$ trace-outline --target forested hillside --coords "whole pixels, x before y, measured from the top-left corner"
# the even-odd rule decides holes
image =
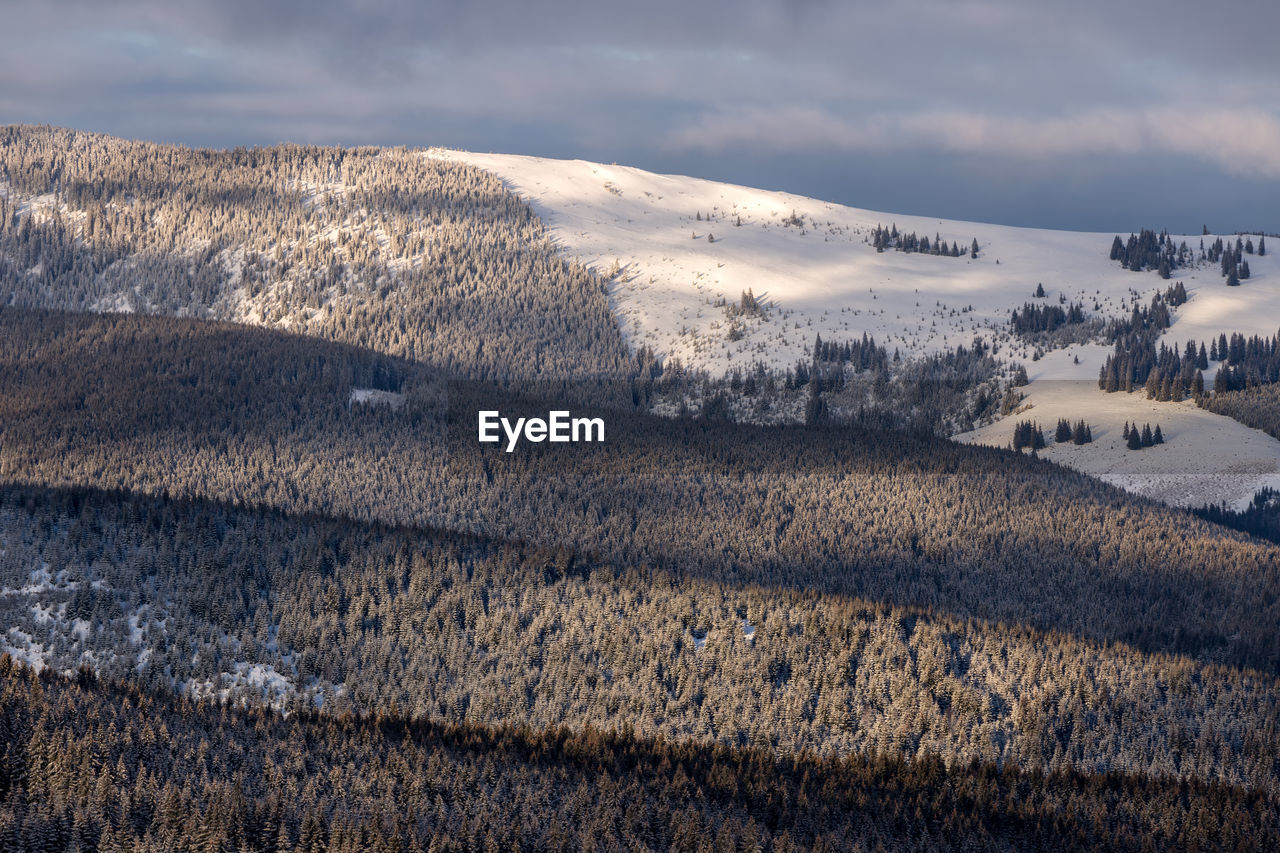
[[[1280,668],[1280,638],[1273,629],[1280,606],[1280,551],[1031,458],[924,437],[836,427],[776,429],[605,412],[609,439],[600,445],[525,445],[510,453],[475,442],[476,410],[542,407],[474,384],[441,385],[436,376],[411,363],[268,330],[163,318],[74,315],[0,310],[0,473],[6,480],[51,485],[71,484],[242,502],[398,524],[433,526],[569,549],[626,565],[659,567],[683,577],[828,591],[884,602],[932,607],[953,615],[1016,623],[1275,672]],[[404,407],[351,405],[349,392],[358,372],[379,365],[403,387]]]
[[[1215,413],[1231,417],[1250,427],[1262,430],[1274,437],[1280,438],[1280,385],[1266,384],[1238,390],[1220,391],[1202,401],[1201,406]]]
[[[813,336],[810,357],[779,372],[759,363],[716,379],[623,343],[603,278],[562,256],[540,220],[489,172],[417,150],[297,147],[203,151],[44,128],[1,128],[0,133],[0,850],[154,850],[747,849],[968,849],[1202,847],[1272,850],[1280,833],[1280,548],[1020,453],[954,444],[928,433],[1018,407],[1025,378],[979,339],[903,360],[883,339]],[[529,417],[562,408],[605,423],[603,443],[478,443],[477,411]],[[1041,305],[1042,286],[998,331],[1074,339],[1102,326],[1080,302]],[[1205,404],[1277,433],[1273,387],[1207,396]],[[786,318],[747,289],[716,309],[742,324]],[[911,253],[910,263],[987,264],[987,246],[965,248]],[[938,302],[931,310],[972,332],[972,308]]]
[[[90,664],[108,678],[133,678],[150,687],[304,709],[400,712],[415,718],[543,727],[592,725],[646,735],[833,756],[877,753],[1005,762],[1028,768],[1155,773],[1280,791],[1279,690],[1274,676],[1138,652],[1131,648],[833,595],[680,577],[642,567],[591,562],[574,553],[424,530],[396,530],[344,521],[76,490],[9,488],[0,495],[0,534],[6,543],[0,580],[10,653],[64,672]]]
[[[40,679],[0,657],[0,719],[7,745],[0,762],[0,844],[7,850],[93,849],[102,851],[259,850],[270,853],[368,851],[576,850],[607,849],[789,851],[812,850],[1005,850],[1274,849],[1280,839],[1276,797],[1228,787],[1119,775],[1038,774],[980,763],[948,769],[936,760],[779,758],[765,751],[715,748],[601,733],[410,722],[393,716],[294,716],[211,707],[88,680]]]
[[[468,378],[575,379],[620,374],[628,361],[601,283],[580,265],[563,260],[530,210],[488,173],[464,164],[428,159],[405,149],[282,146],[214,151],[123,140],[112,137],[51,128],[0,127],[0,304],[84,310],[134,311],[241,321],[284,328],[428,363]]]

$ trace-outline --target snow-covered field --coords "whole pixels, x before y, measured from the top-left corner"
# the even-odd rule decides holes
[[[793,195],[598,163],[434,149],[430,155],[461,160],[493,172],[531,204],[564,250],[605,275],[618,268],[610,295],[631,346],[647,345],[660,354],[715,373],[760,361],[786,369],[809,354],[816,335],[839,342],[867,333],[905,355],[970,344],[977,333],[991,340],[1006,329],[1010,311],[1032,300],[1037,284],[1043,284],[1051,305],[1063,294],[1097,316],[1127,315],[1135,297],[1144,304],[1169,285],[1153,273],[1128,272],[1107,257],[1114,234],[1031,229],[868,211]],[[1170,339],[1181,340],[1235,331],[1272,335],[1280,325],[1280,266],[1273,255],[1249,258],[1254,275],[1242,288],[1226,288],[1214,266],[1178,272],[1192,298],[1179,311]],[[878,224],[968,248],[976,237],[981,251],[976,259],[874,250],[869,234]],[[748,289],[769,306],[763,318],[740,322],[733,336],[727,310]],[[1096,379],[1099,363],[1082,358],[1074,377]],[[1177,237],[1197,250],[1202,236]]]
[[[1263,486],[1280,487],[1280,443],[1263,432],[1199,408],[1191,401],[1176,403],[1150,401],[1143,392],[1108,394],[1098,389],[1095,381],[1041,380],[1026,388],[1025,411],[956,438],[960,441],[1005,447],[1011,444],[1014,422],[1028,419],[1039,423],[1051,445],[1039,452],[1042,457],[1089,474],[1128,490],[1169,504],[1194,507],[1221,502],[1242,509]],[[1128,449],[1122,435],[1125,422],[1160,426],[1166,443],[1136,451]],[[1082,419],[1090,424],[1094,441],[1088,445],[1052,444],[1053,430],[1060,417],[1073,422]]]
[[[809,356],[816,335],[836,343],[868,335],[906,357],[970,344],[977,335],[999,347],[998,354],[1026,365],[1030,413],[1049,432],[1060,415],[1093,423],[1094,445],[1048,449],[1048,457],[1151,497],[1177,504],[1242,503],[1260,486],[1280,484],[1280,441],[1188,404],[1154,403],[1141,394],[1101,394],[1095,383],[1109,347],[1084,343],[1039,357],[1007,332],[1010,311],[1032,301],[1038,283],[1047,291],[1043,304],[1080,301],[1089,315],[1104,318],[1123,316],[1170,285],[1155,274],[1127,271],[1107,257],[1114,233],[1083,233],[1021,228],[869,211],[782,193],[596,163],[433,149],[428,156],[459,159],[494,173],[532,205],[562,249],[611,279],[611,300],[629,344],[716,374],[758,362],[784,369]],[[1227,288],[1215,264],[1176,271],[1190,298],[1176,311],[1165,341],[1178,345],[1234,332],[1271,336],[1280,328],[1280,239],[1266,257],[1248,256],[1253,276],[1237,288]],[[879,225],[955,243],[964,251],[977,239],[978,258],[875,251],[869,233]],[[1124,449],[1120,436],[1124,420],[1163,424],[1169,444],[1137,453]],[[1012,421],[1006,420],[957,438],[1004,446],[1010,442]],[[746,290],[766,304],[761,317],[730,312]],[[1196,251],[1216,238],[1198,235],[1174,236]]]

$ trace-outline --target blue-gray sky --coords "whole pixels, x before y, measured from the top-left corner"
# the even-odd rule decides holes
[[[1229,0],[1215,4],[1177,0],[920,0],[828,3],[821,0],[654,0],[647,2],[476,0],[449,3],[370,0],[122,0],[47,0],[0,4],[0,122],[55,124],[155,140],[219,146],[279,142],[435,145],[617,162],[801,193],[884,210],[1042,226],[1107,230],[1280,229],[1280,5],[1273,0]]]

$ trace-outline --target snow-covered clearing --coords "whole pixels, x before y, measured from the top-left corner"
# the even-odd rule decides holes
[[[1031,229],[862,210],[804,197],[679,176],[660,175],[629,167],[511,155],[436,150],[431,155],[458,159],[493,172],[532,205],[563,249],[605,276],[619,268],[610,293],[628,342],[714,373],[760,361],[786,369],[809,355],[815,335],[839,342],[867,333],[906,356],[971,344],[975,333],[991,339],[1006,329],[1010,311],[1032,300],[1037,284],[1043,284],[1050,305],[1060,297],[1083,302],[1087,313],[1103,317],[1127,315],[1136,297],[1144,304],[1169,285],[1153,273],[1128,272],[1107,257],[1114,234]],[[1178,272],[1191,295],[1169,334],[1175,340],[1233,331],[1272,335],[1280,325],[1280,278],[1274,255],[1250,259],[1254,274],[1244,287],[1227,289],[1213,266]],[[976,259],[874,250],[868,235],[878,224],[968,248],[976,237],[981,249]],[[732,323],[725,310],[749,290],[766,304],[765,316]],[[1175,238],[1198,250],[1201,235]]]
[[[1091,317],[1122,317],[1170,285],[1153,273],[1129,272],[1108,257],[1113,233],[1064,232],[902,215],[851,208],[806,197],[592,162],[432,149],[428,156],[460,160],[492,172],[531,204],[564,251],[611,279],[611,300],[628,344],[715,374],[761,362],[782,370],[810,357],[815,336],[841,343],[867,334],[906,357],[970,344],[977,335],[999,347],[998,356],[1024,363],[1033,382],[1027,389],[1030,415],[1051,431],[1059,415],[1093,424],[1094,445],[1048,449],[1051,458],[1137,492],[1175,504],[1246,501],[1257,486],[1280,483],[1280,441],[1188,404],[1151,403],[1143,394],[1104,395],[1095,384],[1109,347],[1088,343],[1037,355],[1029,345],[1008,335],[1009,312],[1028,303],[1080,302]],[[1226,288],[1215,264],[1176,271],[1190,298],[1176,310],[1165,340],[1173,346],[1236,332],[1269,336],[1280,330],[1280,239],[1266,257],[1248,256],[1253,275],[1238,288]],[[874,250],[869,234],[878,224],[958,245],[962,258]],[[1137,453],[1122,448],[1120,435],[1125,420],[1163,424],[1169,444]],[[1013,424],[1008,418],[959,439],[1007,446]],[[748,290],[765,306],[758,315],[730,310]],[[1216,238],[1197,234],[1174,237],[1196,252]],[[967,252],[974,238],[981,248],[976,259]],[[1043,301],[1032,297],[1038,283],[1046,289]],[[1136,230],[1161,223],[1133,223]]]
[[[1191,506],[1222,502],[1242,509],[1257,490],[1265,486],[1280,487],[1280,442],[1260,431],[1196,407],[1194,402],[1171,403],[1148,400],[1144,392],[1106,394],[1092,381],[1047,380],[1031,383],[1024,405],[1031,407],[1016,415],[957,437],[960,441],[1006,447],[1011,443],[1014,422],[1027,419],[1038,422],[1050,443],[1058,418],[1090,423],[1094,442],[1081,446],[1051,443],[1040,455],[1131,491],[1172,505]],[[1137,451],[1128,449],[1122,435],[1125,422],[1161,426],[1166,443]]]
[[[349,397],[349,404],[361,404],[377,406],[386,406],[394,410],[398,410],[403,406],[405,397],[403,393],[393,392],[383,390],[366,388],[352,388]]]

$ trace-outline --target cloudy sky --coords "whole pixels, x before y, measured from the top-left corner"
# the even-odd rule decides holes
[[[1072,2],[932,0],[827,3],[820,0],[650,0],[646,2],[473,0],[445,3],[402,0],[123,0],[49,0],[0,5],[0,123],[49,123],[155,140],[221,146],[279,142],[434,145],[616,162],[797,192],[875,209],[1043,226],[1107,230],[1168,227],[1172,230],[1280,229],[1280,9],[1275,0],[1076,0]]]

